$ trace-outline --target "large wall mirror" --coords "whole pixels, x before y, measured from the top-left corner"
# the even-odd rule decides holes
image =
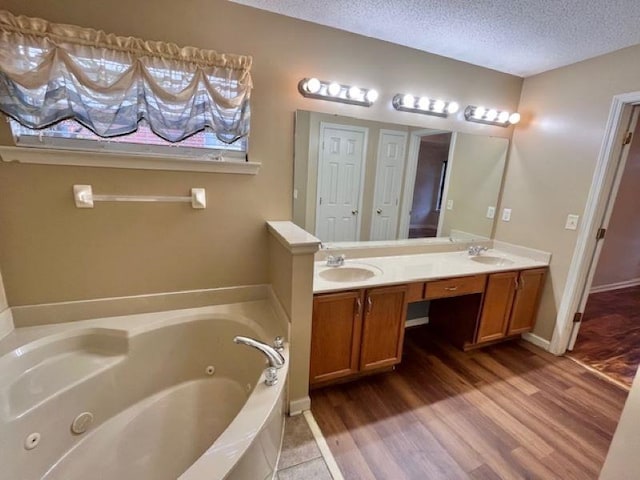
[[[427,129],[299,110],[295,120],[295,143],[293,221],[325,242],[344,242],[432,237],[490,238],[493,232],[494,219],[507,156],[508,139],[439,130]]]

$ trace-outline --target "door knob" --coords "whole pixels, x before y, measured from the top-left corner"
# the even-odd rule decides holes
[[[358,213],[358,210],[356,209],[357,210],[352,210],[352,214],[355,215],[359,214]]]
[[[382,209],[379,208],[376,210],[377,214],[381,214],[382,213]]]

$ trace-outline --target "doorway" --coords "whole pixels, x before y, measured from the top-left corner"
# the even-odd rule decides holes
[[[637,120],[640,107],[635,107],[631,118],[629,143],[621,156],[618,178],[613,187],[604,221],[606,227],[594,256],[590,277],[590,287],[585,293],[582,321],[577,327],[569,346],[571,357],[604,374],[627,387],[631,384],[640,363],[640,216],[637,212],[637,187],[640,183],[640,124]]]
[[[451,139],[451,133],[442,133],[436,135],[432,135],[421,138],[419,150],[410,216],[409,233],[409,238],[433,237],[437,236],[440,213],[444,191]]]

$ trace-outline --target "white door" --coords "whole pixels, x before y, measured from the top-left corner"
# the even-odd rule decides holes
[[[359,240],[364,162],[368,129],[346,125],[331,124],[322,122],[320,134],[316,220],[316,236],[325,242],[348,241],[355,241]]]
[[[399,205],[400,193],[405,162],[405,151],[408,136],[406,132],[387,130],[381,130],[378,145],[377,163],[371,231],[371,240],[389,240],[397,238],[397,232],[399,213]]]

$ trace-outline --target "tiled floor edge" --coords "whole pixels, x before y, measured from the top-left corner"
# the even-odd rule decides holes
[[[311,431],[330,473],[334,480],[345,480],[334,457],[311,411],[306,409],[303,414]]]

